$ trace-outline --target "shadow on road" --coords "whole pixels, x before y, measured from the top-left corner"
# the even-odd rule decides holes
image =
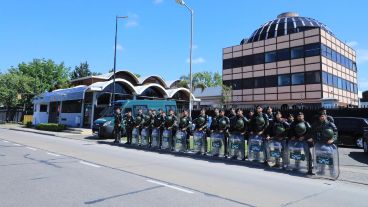
[[[303,173],[295,171],[287,171],[282,169],[266,167],[265,164],[257,162],[245,161],[240,160],[209,156],[203,155],[199,155],[191,153],[175,152],[167,150],[156,149],[131,145],[124,144],[122,143],[118,144],[110,141],[100,140],[102,141],[97,141],[98,144],[103,144],[120,147],[123,147],[127,149],[132,149],[149,152],[153,152],[161,154],[167,154],[178,157],[185,157],[190,158],[196,160],[200,160],[209,162],[214,163],[222,163],[227,165],[244,166],[256,169],[261,169],[268,172],[272,172],[286,174],[293,176],[308,178],[307,177],[305,173]]]
[[[360,152],[350,152],[348,156],[353,159],[356,160],[356,161],[364,164],[368,164],[368,154],[367,154],[362,151]]]

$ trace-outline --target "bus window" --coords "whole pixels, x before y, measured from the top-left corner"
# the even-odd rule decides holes
[[[147,114],[148,113],[148,109],[147,105],[134,105],[133,108],[133,112],[134,116],[138,114],[138,110],[141,109],[143,110],[143,114]]]

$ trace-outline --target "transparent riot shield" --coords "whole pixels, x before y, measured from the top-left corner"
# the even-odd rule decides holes
[[[161,149],[170,150],[171,150],[172,136],[172,130],[168,129],[164,129],[162,137],[162,142]]]
[[[225,139],[224,133],[220,132],[214,132],[211,134],[210,141],[210,152],[208,153],[207,154],[211,156],[215,156],[224,157],[224,137]]]
[[[310,153],[309,152],[309,148],[308,144],[304,141],[299,141],[291,140],[288,142],[287,151],[287,162],[286,167],[288,170],[292,170],[306,173],[307,171],[308,173],[308,165]]]
[[[133,128],[132,133],[132,145],[138,146],[140,144],[139,141],[140,137],[139,132],[139,128]]]
[[[314,167],[316,176],[325,178],[335,180],[338,178],[339,174],[339,158],[338,149],[336,145],[332,144],[328,144],[316,143],[314,147],[314,154],[313,158],[314,162]]]
[[[206,152],[205,145],[206,133],[202,131],[197,131],[196,129],[193,134],[193,148],[192,152],[196,153],[200,153],[204,154]]]
[[[258,135],[251,135],[249,139],[248,148],[248,160],[251,161],[264,162],[265,160],[264,144],[262,136]]]
[[[182,130],[178,130],[176,133],[176,134],[174,138],[174,145],[175,143],[174,150],[176,152],[185,152],[187,150],[186,141],[187,136],[187,132]]]
[[[244,135],[243,135],[239,133],[233,133],[229,135],[228,150],[228,157],[231,158],[241,160],[243,160],[245,156],[245,151],[244,147],[245,147]]]
[[[145,127],[145,128],[142,129],[141,134],[141,146],[145,147],[149,147],[149,129]]]
[[[154,148],[159,148],[160,146],[160,130],[156,128],[155,127],[152,131],[151,136],[152,141],[151,143],[151,147]]]
[[[283,140],[273,140],[275,139],[268,141],[266,149],[267,159],[268,165],[271,167],[284,167],[285,161],[285,149],[284,151],[285,145],[285,141]]]

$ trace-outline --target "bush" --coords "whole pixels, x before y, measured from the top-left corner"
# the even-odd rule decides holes
[[[36,129],[41,130],[50,131],[59,132],[66,129],[66,126],[62,124],[50,123],[41,123],[36,126]]]
[[[32,127],[32,123],[33,122],[29,121],[26,123],[26,128],[31,128]]]

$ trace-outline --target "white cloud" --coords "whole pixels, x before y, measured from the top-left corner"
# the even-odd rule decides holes
[[[139,20],[139,15],[134,13],[129,12],[128,15],[128,20],[127,18],[125,26],[128,28],[130,28],[135,27],[139,25],[138,18]]]
[[[122,45],[118,43],[116,46],[117,51],[121,51],[124,50],[123,46]]]
[[[204,58],[200,57],[196,58],[193,58],[192,60],[192,64],[201,64],[206,62]],[[188,63],[190,63],[190,60],[188,59],[185,61]]]
[[[134,20],[128,20],[125,26],[128,28],[135,27],[139,25],[138,21]]]
[[[163,0],[154,0],[153,3],[155,4],[159,4],[163,3]]]
[[[357,63],[360,64],[361,64],[368,61],[368,49],[358,49],[356,50],[357,56]]]
[[[358,45],[358,42],[356,41],[352,41],[345,43],[351,47],[354,47]]]
[[[194,44],[192,46],[193,49],[198,49],[198,45]]]

